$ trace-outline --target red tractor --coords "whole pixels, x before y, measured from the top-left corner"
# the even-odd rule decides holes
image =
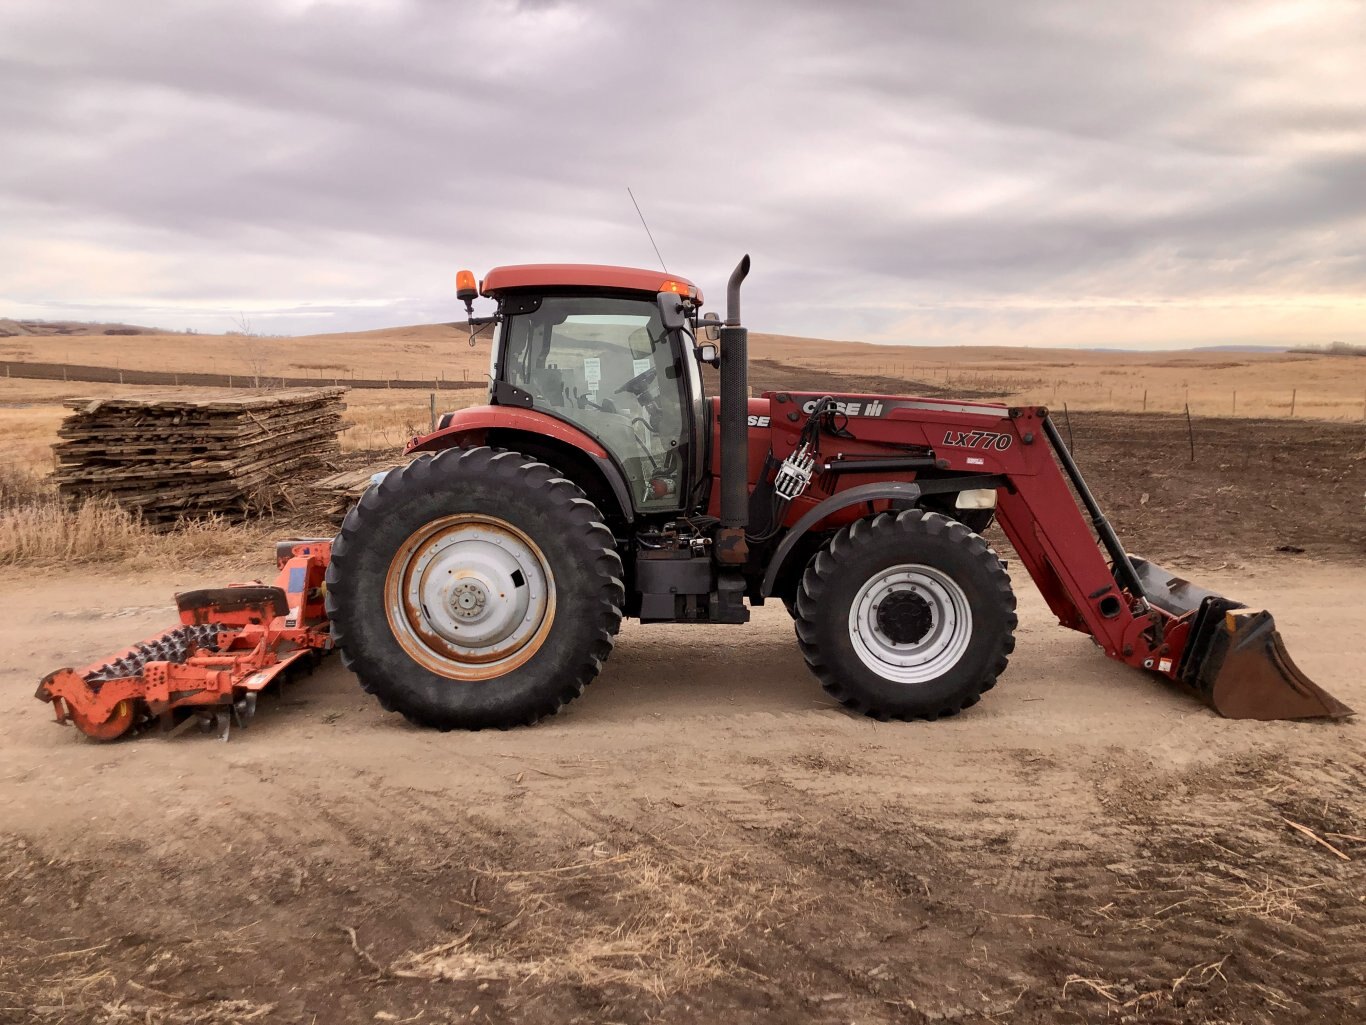
[[[183,627],[98,665],[49,675],[38,693],[88,734],[107,739],[155,716],[170,726],[190,711],[246,709],[281,666],[335,645],[367,691],[414,722],[446,731],[532,724],[578,696],[610,655],[623,616],[646,623],[743,624],[751,607],[777,598],[791,611],[802,656],[826,689],[848,707],[881,719],[932,719],[960,712],[996,683],[1014,647],[1015,600],[1004,563],[982,535],[994,518],[1062,625],[1090,634],[1109,657],[1182,683],[1226,716],[1269,719],[1349,715],[1351,711],[1304,677],[1287,657],[1270,615],[1195,586],[1125,552],[1043,407],[907,397],[780,392],[750,399],[739,292],[750,265],[746,256],[729,279],[726,320],[700,315],[703,293],[686,278],[648,270],[579,265],[511,266],[457,278],[472,330],[494,327],[488,404],[444,415],[437,430],[408,443],[411,462],[382,476],[352,508],[335,540],[286,543],[276,588],[222,589],[181,597]],[[719,401],[704,394],[703,364],[719,365]],[[497,303],[493,315],[475,318],[472,303],[481,294]]]
[[[463,271],[457,288],[475,328],[494,326],[489,404],[444,415],[438,430],[407,445],[413,462],[384,476],[349,513],[332,548],[326,600],[334,642],[367,691],[414,722],[442,729],[515,726],[555,713],[599,673],[624,616],[647,623],[742,624],[753,606],[777,598],[791,611],[802,656],[827,690],[848,707],[880,719],[939,718],[973,705],[1005,669],[1014,645],[1015,600],[1005,566],[982,534],[994,516],[1062,624],[1091,634],[1110,656],[1186,683],[1226,714],[1268,717],[1335,715],[1347,711],[1298,673],[1285,655],[1269,619],[1127,555],[1093,499],[1044,408],[902,397],[783,392],[750,399],[739,292],[750,265],[746,256],[730,277],[725,323],[698,317],[704,296],[693,282],[667,273],[604,266],[536,265],[495,268],[479,285]],[[701,363],[720,364],[720,401],[705,395]],[[492,317],[472,317],[477,293],[497,302]],[[1067,487],[1069,479],[1090,517],[1100,548]]]

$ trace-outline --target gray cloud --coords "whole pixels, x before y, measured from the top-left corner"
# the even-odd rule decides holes
[[[756,326],[782,332],[913,341],[1121,341],[1128,343],[1361,338],[1366,244],[1366,26],[1351,2],[1141,3],[695,3],[673,9],[637,2],[197,2],[9,0],[0,14],[0,315],[119,310],[125,318],[212,328],[241,308],[268,330],[332,330],[455,316],[450,284],[457,266],[547,260],[651,264],[654,257],[624,190],[634,187],[670,266],[718,290],[731,262],[747,249],[757,260],[749,313]]]

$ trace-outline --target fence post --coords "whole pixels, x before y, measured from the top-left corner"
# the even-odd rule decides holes
[[[1070,413],[1065,401],[1064,406],[1065,423],[1068,433],[1068,447],[1070,452],[1075,453],[1075,444],[1070,419]]]
[[[1145,387],[1143,394],[1142,407],[1142,411],[1146,412],[1148,393],[1147,389]]]
[[[1292,389],[1292,399],[1290,409],[1290,416],[1292,419],[1295,415],[1297,389]]]
[[[436,395],[435,391],[430,394],[430,417],[431,431],[435,433],[437,422],[437,411]]]
[[[1195,454],[1193,434],[1193,430],[1188,403],[1185,404],[1185,413],[1188,429],[1188,436],[1190,452],[1190,461],[1194,462]]]

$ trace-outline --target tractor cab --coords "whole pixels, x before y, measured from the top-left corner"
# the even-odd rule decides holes
[[[705,439],[702,382],[695,354],[694,319],[703,297],[693,282],[651,271],[591,265],[531,265],[494,268],[482,282],[482,294],[498,301],[491,359],[489,403],[531,409],[567,423],[601,446],[624,480],[633,514],[677,513],[702,481],[705,455],[693,439]],[[660,301],[660,294],[676,297],[688,315],[667,318]]]

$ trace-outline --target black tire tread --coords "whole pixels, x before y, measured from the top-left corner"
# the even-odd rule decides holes
[[[445,732],[458,728],[480,729],[485,725],[500,729],[532,725],[577,698],[598,674],[613,648],[620,626],[625,595],[623,566],[613,536],[599,511],[579,487],[553,467],[516,452],[483,447],[455,448],[419,457],[405,467],[387,474],[377,487],[369,488],[349,511],[334,542],[327,577],[327,612],[332,625],[332,637],[344,666],[356,675],[365,691],[375,697],[386,711],[396,711],[415,724]],[[408,493],[424,493],[447,485],[454,478],[470,479],[474,475],[510,486],[525,485],[557,508],[563,541],[597,551],[593,558],[597,593],[579,598],[591,601],[598,631],[580,657],[575,670],[558,691],[499,720],[472,726],[407,708],[383,686],[383,674],[354,643],[344,598],[352,550],[358,546],[357,537]]]

